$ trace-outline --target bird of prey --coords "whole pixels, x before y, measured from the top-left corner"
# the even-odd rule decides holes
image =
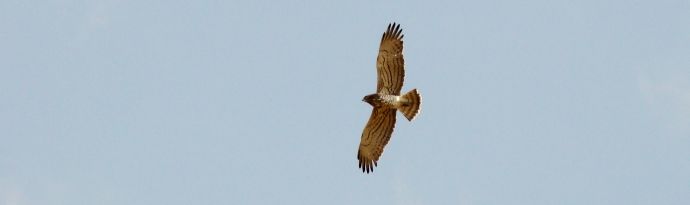
[[[395,125],[396,117],[396,110],[401,112],[407,119],[408,121],[412,121],[419,112],[421,103],[421,97],[417,90],[413,89],[403,95],[400,94],[404,79],[404,61],[402,53],[403,48],[402,31],[399,24],[391,23],[383,34],[380,44],[376,67],[377,69],[377,86],[376,93],[365,96],[362,100],[368,103],[373,107],[372,113],[366,125],[362,134],[357,157],[359,161],[359,167],[364,172],[369,173],[373,171],[373,167],[376,166],[385,146],[390,139]]]

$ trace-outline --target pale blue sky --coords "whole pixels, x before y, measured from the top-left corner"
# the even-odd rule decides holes
[[[507,204],[679,204],[690,204],[690,1],[421,1],[414,3],[355,1],[328,2],[324,1],[33,1],[1,0],[0,9],[0,205],[77,204],[383,204],[459,204],[476,205]],[[403,24],[407,73],[405,91],[417,87],[425,98],[421,114],[411,123],[401,120],[374,173],[367,175],[357,168],[356,152],[361,132],[372,108],[359,100],[375,90],[375,59],[381,34],[391,21]]]

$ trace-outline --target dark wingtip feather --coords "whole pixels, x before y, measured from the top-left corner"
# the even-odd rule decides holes
[[[376,162],[371,160],[367,160],[366,158],[360,157],[362,156],[358,154],[359,164],[359,168],[363,170],[361,171],[364,173],[370,174],[368,173],[373,173],[373,168],[378,165],[377,164]]]
[[[401,25],[394,22],[393,23],[389,23],[389,24],[386,30],[382,35],[382,39],[380,40],[384,41],[386,39],[401,39],[405,36],[402,34],[403,29],[399,29]]]

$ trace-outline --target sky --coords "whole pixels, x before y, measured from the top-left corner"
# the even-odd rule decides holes
[[[157,1],[105,0],[83,1],[54,0],[44,1],[1,0],[0,9],[0,205],[77,204],[379,204],[383,205],[440,204],[486,205],[497,204],[670,204],[690,204],[690,0],[538,1],[302,1]],[[391,21],[402,24],[405,47],[406,77],[403,92],[417,87],[423,97],[422,111],[412,123],[399,114],[394,135],[372,174],[362,174],[356,158],[361,132],[372,110],[361,98],[376,91],[375,61],[381,34]]]

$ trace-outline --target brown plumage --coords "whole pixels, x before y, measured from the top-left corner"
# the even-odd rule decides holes
[[[370,173],[377,164],[385,146],[390,139],[395,126],[396,116],[396,110],[400,110],[410,122],[415,118],[419,111],[421,103],[421,97],[415,88],[404,95],[400,96],[400,92],[403,84],[405,74],[404,69],[403,49],[402,30],[398,24],[393,23],[388,25],[387,29],[384,33],[381,40],[379,52],[377,59],[377,86],[376,93],[365,96],[363,100],[373,106],[372,113],[365,127],[362,135],[357,157],[359,161],[359,166],[363,172]]]
[[[403,50],[403,43],[402,39],[404,36],[399,24],[397,25],[394,23],[389,25],[386,32],[382,36],[380,47],[377,59],[377,71],[378,79],[376,92],[382,94],[399,95],[403,84],[405,74],[404,67],[404,60],[402,52]]]

